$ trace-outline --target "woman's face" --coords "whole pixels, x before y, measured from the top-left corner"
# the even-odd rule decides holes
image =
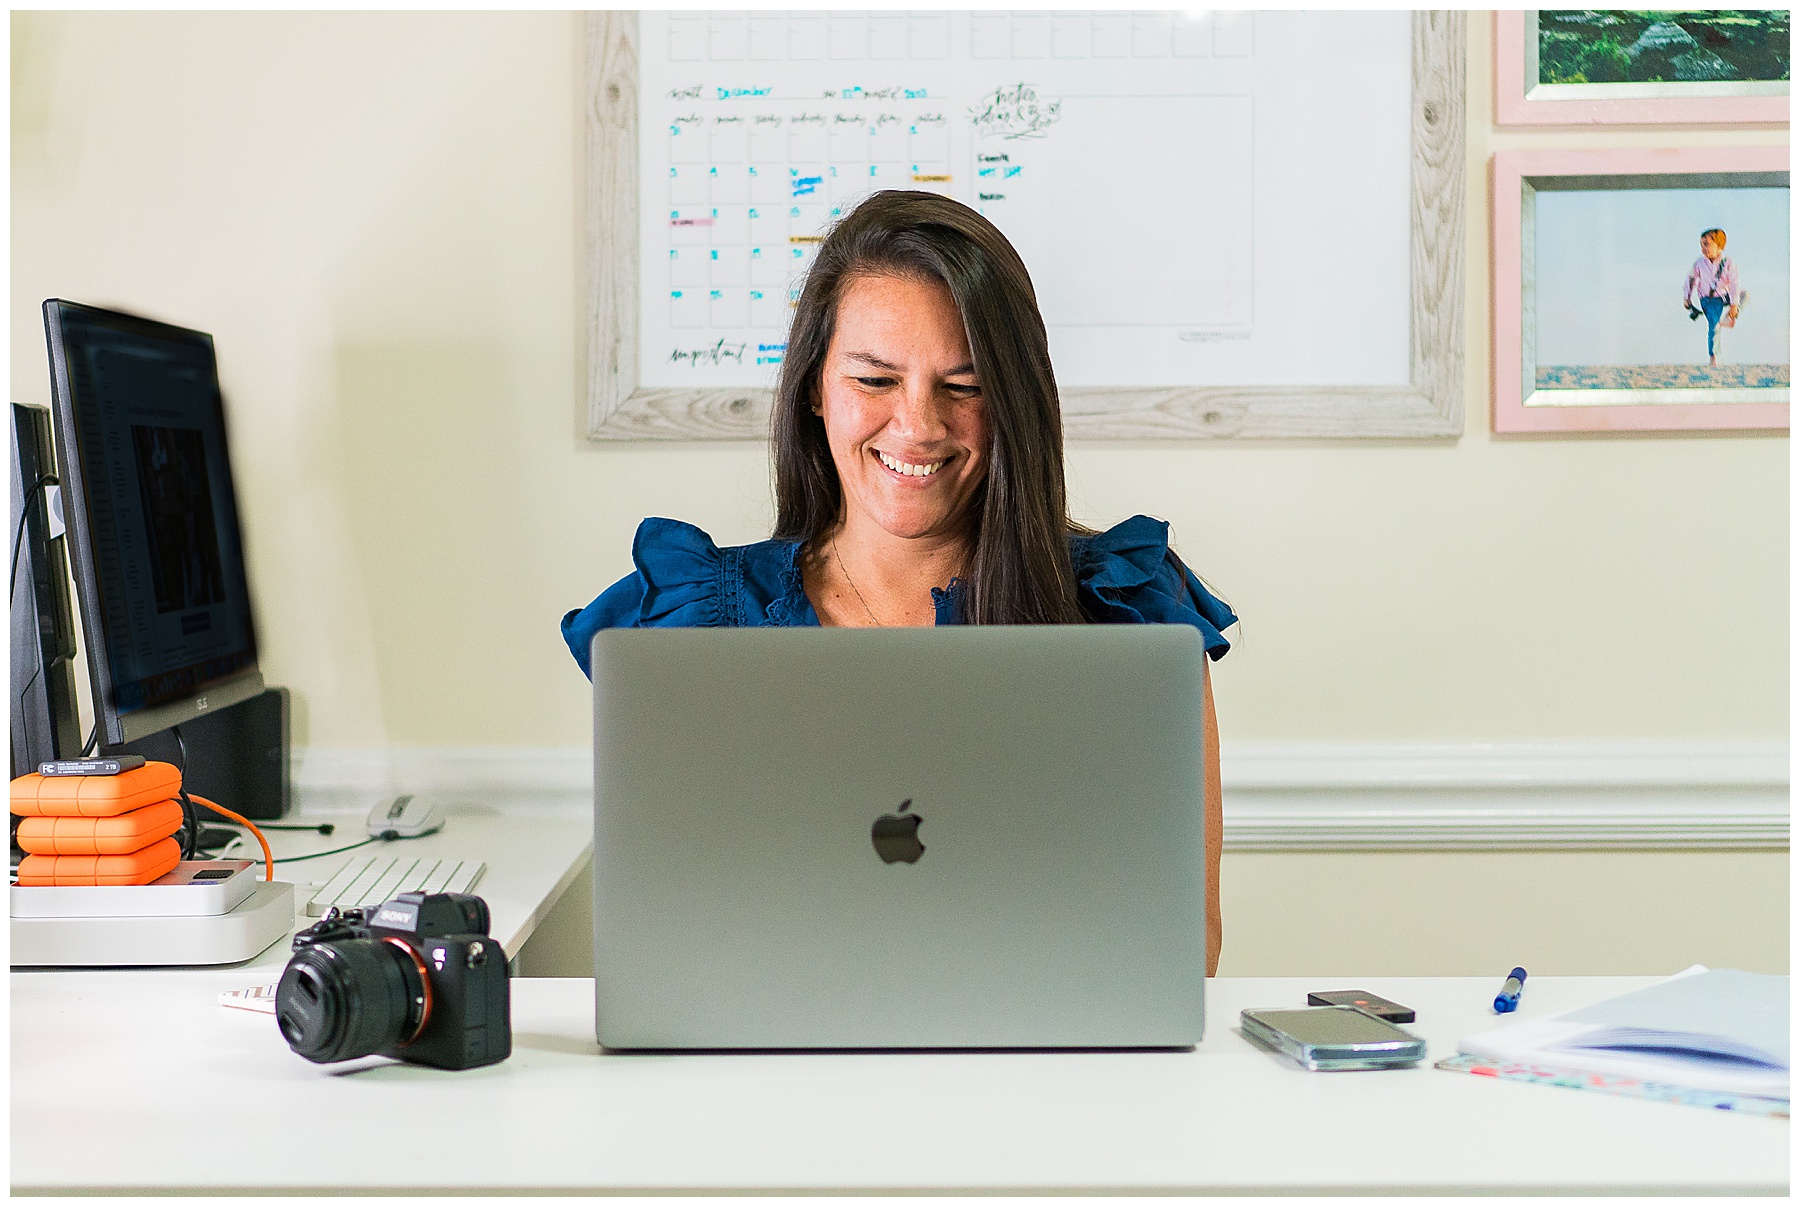
[[[1700,243],[1702,254],[1709,260],[1715,260],[1719,258],[1722,250],[1711,236],[1702,236]]]
[[[948,287],[938,281],[863,274],[850,280],[839,301],[833,338],[827,350],[821,375],[819,407],[848,511],[858,512],[894,537],[913,538],[959,535],[970,522],[969,506],[986,477],[990,435],[987,412],[960,314]]]

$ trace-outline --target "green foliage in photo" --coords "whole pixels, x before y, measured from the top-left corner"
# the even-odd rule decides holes
[[[1789,77],[1790,15],[1787,10],[1538,10],[1539,82],[1544,84],[1642,82],[1786,81]]]

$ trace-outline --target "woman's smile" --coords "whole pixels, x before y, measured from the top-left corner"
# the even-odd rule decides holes
[[[890,454],[877,448],[873,453],[886,468],[896,475],[904,478],[921,479],[928,478],[933,475],[948,462],[949,458],[943,457],[934,459],[920,458],[908,458]]]

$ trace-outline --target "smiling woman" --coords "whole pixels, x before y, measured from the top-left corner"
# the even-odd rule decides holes
[[[771,441],[778,517],[772,540],[722,549],[694,526],[661,517],[643,520],[633,544],[635,571],[562,621],[563,637],[585,673],[595,633],[613,627],[686,626],[1172,623],[1195,626],[1214,660],[1229,648],[1221,632],[1237,619],[1169,549],[1167,524],[1139,515],[1101,533],[1073,524],[1067,514],[1060,405],[1043,323],[1028,273],[1014,248],[987,219],[955,201],[926,192],[887,191],[872,195],[829,232],[807,277],[794,317],[775,398]],[[1219,952],[1218,881],[1220,814],[1216,728],[1208,684],[1206,717],[1209,952],[1215,968]]]
[[[1044,330],[1026,267],[998,229],[974,211],[932,193],[885,192],[868,199],[831,232],[805,282],[776,391],[773,423],[779,535],[802,541],[809,596],[842,624],[936,623],[930,588],[949,585],[958,619],[971,623],[1079,623],[1086,619],[1078,599],[1064,489],[1060,408]]]
[[[930,588],[954,581],[970,561],[976,497],[991,491],[988,412],[954,298],[936,279],[862,274],[847,282],[835,310],[838,316],[818,374],[794,374],[800,403],[809,405],[813,430],[822,422],[828,456],[803,456],[790,465],[796,481],[800,515],[788,518],[809,550],[802,558],[806,588],[823,623],[847,625],[935,625]],[[815,499],[819,514],[806,514]]]

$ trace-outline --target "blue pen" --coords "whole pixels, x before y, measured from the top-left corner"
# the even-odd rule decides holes
[[[1494,1000],[1493,1008],[1496,1013],[1507,1013],[1516,1011],[1524,982],[1527,978],[1526,969],[1516,966],[1511,972],[1501,991]]]

